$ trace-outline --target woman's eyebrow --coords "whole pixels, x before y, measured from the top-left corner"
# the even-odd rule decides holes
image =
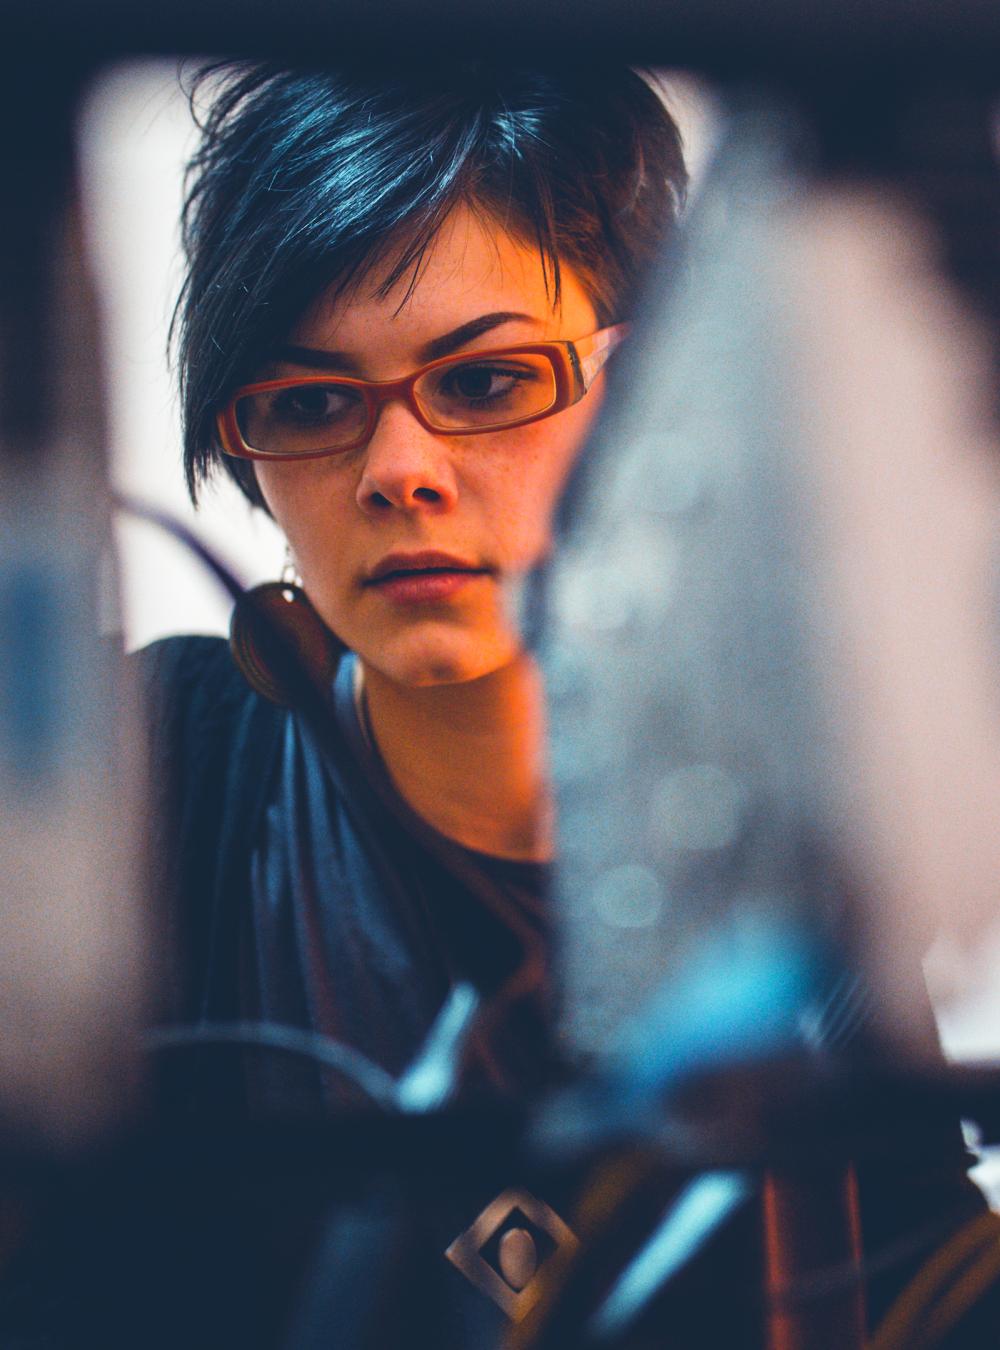
[[[502,311],[482,315],[429,342],[422,347],[419,354],[422,360],[429,362],[451,354],[482,335],[506,323],[516,321],[528,322],[536,324],[540,322],[537,318],[523,313]]]
[[[536,317],[519,312],[501,311],[482,315],[426,343],[418,352],[418,358],[423,362],[429,362],[451,354],[486,333],[506,323],[517,321],[538,324],[543,322]],[[316,369],[334,371],[350,375],[359,375],[362,369],[356,359],[344,352],[307,347],[285,343],[274,352],[274,359]]]

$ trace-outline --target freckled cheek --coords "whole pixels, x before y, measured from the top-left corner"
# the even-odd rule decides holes
[[[349,513],[342,499],[344,494],[311,462],[296,465],[258,466],[258,481],[273,516],[288,540],[305,583],[311,592],[336,590],[345,576],[352,573],[347,555],[350,544]]]
[[[533,566],[548,552],[551,542],[552,521],[568,477],[585,440],[592,418],[591,410],[578,405],[562,416],[526,429],[534,434],[520,442],[515,454],[504,457],[501,473],[504,503],[501,515],[501,529],[505,529],[510,547],[506,555],[508,564],[518,569]]]

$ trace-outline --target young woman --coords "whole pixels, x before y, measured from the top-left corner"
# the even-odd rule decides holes
[[[208,473],[224,471],[283,528],[304,595],[343,654],[317,672],[332,700],[335,747],[297,707],[276,708],[251,688],[220,640],[172,639],[145,654],[160,737],[157,753],[168,911],[177,923],[174,1017],[204,1021],[259,1020],[331,1035],[396,1075],[411,1061],[455,983],[471,983],[487,1006],[472,1075],[518,1091],[544,1073],[545,875],[552,848],[539,677],[510,620],[509,588],[547,552],[550,512],[600,403],[605,363],[621,340],[642,271],[670,230],[686,184],[679,134],[658,96],[630,70],[498,70],[483,64],[310,74],[255,66],[208,71],[193,93],[195,108],[212,91],[190,175],[184,227],[189,270],[178,313],[187,474],[193,496]],[[235,1083],[215,1063],[194,1094],[292,1111],[357,1100],[357,1086],[342,1075],[264,1055],[248,1055]]]

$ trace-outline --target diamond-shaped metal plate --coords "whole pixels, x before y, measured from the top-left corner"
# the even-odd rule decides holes
[[[556,1254],[566,1258],[579,1246],[576,1236],[551,1207],[524,1190],[513,1188],[502,1192],[443,1253],[471,1282],[495,1302],[512,1321],[520,1321],[537,1301],[544,1282],[544,1272]]]

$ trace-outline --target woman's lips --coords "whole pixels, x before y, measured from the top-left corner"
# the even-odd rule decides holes
[[[365,582],[366,587],[375,590],[397,604],[420,604],[446,600],[478,578],[489,575],[489,569],[444,553],[425,551],[414,554],[393,553],[382,559],[372,570]]]
[[[475,580],[487,574],[485,570],[434,568],[430,569],[417,569],[390,573],[370,583],[371,587],[387,598],[398,604],[415,604],[441,601],[449,598]]]

